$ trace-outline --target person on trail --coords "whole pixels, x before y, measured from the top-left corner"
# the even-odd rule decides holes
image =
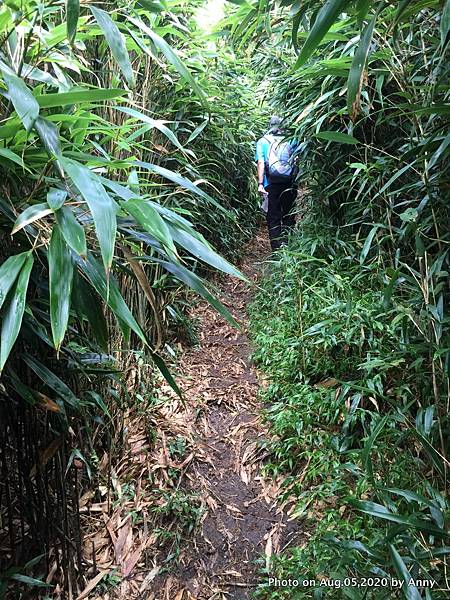
[[[270,120],[268,132],[256,144],[256,156],[258,172],[258,192],[264,197],[263,210],[267,200],[267,212],[266,217],[270,241],[272,250],[276,250],[287,241],[288,234],[295,224],[295,217],[293,213],[294,206],[297,195],[297,186],[295,180],[297,173],[295,162],[296,143],[285,141],[281,118],[273,115]]]

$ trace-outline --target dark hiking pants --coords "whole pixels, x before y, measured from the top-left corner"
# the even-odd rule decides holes
[[[291,184],[281,183],[270,183],[267,188],[268,196],[268,202],[267,223],[272,250],[278,249],[281,245],[287,241],[287,236],[292,229],[295,223],[295,217],[292,213],[297,195],[297,188]]]

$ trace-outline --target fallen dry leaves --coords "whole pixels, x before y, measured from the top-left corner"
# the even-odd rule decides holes
[[[268,436],[260,420],[257,396],[259,384],[257,373],[249,362],[250,346],[245,334],[246,306],[253,291],[245,282],[223,278],[220,282],[222,301],[244,327],[242,331],[236,330],[223,320],[207,303],[201,302],[194,307],[192,317],[201,324],[198,333],[199,345],[185,350],[177,367],[178,383],[184,394],[183,400],[179,399],[164,381],[159,384],[159,401],[144,412],[129,409],[124,418],[125,446],[121,458],[102,456],[99,468],[111,473],[110,485],[85,493],[80,501],[84,532],[83,560],[91,567],[91,577],[77,599],[113,600],[117,598],[131,600],[213,600],[245,598],[258,581],[257,558],[264,557],[269,570],[273,556],[280,551],[286,531],[292,529],[287,516],[278,505],[281,482],[267,479],[260,473],[260,465],[267,455],[261,442]],[[179,527],[176,514],[166,508],[178,492],[197,499],[201,509],[195,530],[189,533]],[[260,236],[250,247],[248,257],[242,268],[249,280],[256,280],[257,267],[267,251]],[[101,595],[95,595],[95,589],[108,574],[118,574],[120,583]],[[167,562],[169,552],[178,552],[177,562]],[[183,440],[184,451],[174,451],[177,440]],[[170,539],[177,539],[177,547],[171,543]]]

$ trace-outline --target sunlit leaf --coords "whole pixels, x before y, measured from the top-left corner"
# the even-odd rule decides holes
[[[173,171],[155,164],[141,161],[135,161],[136,165],[147,169],[171,181],[192,192],[196,195],[202,198],[213,205],[230,218],[231,214],[225,207],[221,205],[208,194],[190,180],[176,172]]]
[[[169,225],[170,232],[175,242],[190,252],[195,257],[225,273],[246,280],[243,274],[234,266],[218,254],[208,245],[192,235],[188,232],[182,229]]]
[[[133,88],[135,83],[134,78],[133,71],[129,55],[122,35],[114,21],[110,17],[107,12],[94,6],[89,7],[97,22],[104,34],[111,51],[119,66],[130,88]]]
[[[157,119],[153,119],[143,113],[132,108],[116,106],[115,109],[127,114],[139,120],[148,124],[162,132],[173,144],[181,150],[184,150],[183,146],[180,143],[176,136],[164,123],[164,121]]]
[[[47,203],[40,203],[28,207],[21,213],[14,224],[13,228],[11,233],[14,234],[21,230],[21,229],[34,222],[45,217],[52,213],[52,209],[48,205]]]
[[[29,253],[30,252],[25,252],[14,255],[7,258],[0,267],[0,308],[2,307],[8,293],[16,280]]]
[[[140,20],[130,17],[129,20],[147,35],[148,35],[158,49],[164,54],[166,58],[174,67],[183,79],[189,83],[196,94],[203,102],[205,104],[207,104],[205,95],[200,87],[188,69],[176,53],[164,39],[146,25]]]
[[[22,79],[17,76],[13,71],[0,63],[0,68],[2,71],[4,80],[7,86],[9,95],[12,103],[16,111],[26,130],[30,132],[39,114],[39,105],[29,89]]]
[[[295,65],[296,69],[301,67],[308,60],[330,28],[334,23],[339,15],[343,12],[350,0],[327,0],[327,1],[320,10],[309,33],[308,37],[303,45],[299,56]]]
[[[43,144],[49,155],[54,157],[59,158],[61,154],[61,148],[59,132],[56,125],[48,120],[41,117],[38,117],[35,122],[34,126],[40,137]]]
[[[36,96],[36,101],[41,108],[51,108],[83,103],[92,103],[115,99],[125,95],[127,91],[120,89],[107,89],[91,88],[93,89],[78,90],[76,89],[70,92],[50,93]]]
[[[94,222],[104,264],[107,274],[111,268],[113,257],[117,226],[116,218],[117,206],[115,202],[106,191],[96,174],[86,167],[70,159],[63,158],[61,162],[65,170],[86,201],[91,211]]]

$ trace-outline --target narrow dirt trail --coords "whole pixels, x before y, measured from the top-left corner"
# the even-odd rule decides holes
[[[220,299],[241,325],[241,330],[231,327],[208,303],[201,301],[192,308],[190,316],[197,325],[198,345],[180,348],[180,358],[176,368],[178,385],[183,392],[182,401],[163,381],[151,405],[131,406],[124,420],[124,450],[114,465],[110,498],[104,489],[100,500],[90,493],[81,499],[82,511],[85,516],[85,560],[92,564],[91,579],[82,598],[94,598],[88,593],[98,582],[105,589],[94,600],[245,600],[267,576],[266,568],[272,556],[292,543],[297,536],[295,521],[289,520],[286,507],[279,506],[280,484],[262,475],[261,466],[267,455],[263,442],[269,435],[262,424],[258,375],[250,360],[251,347],[247,336],[248,321],[247,308],[254,294],[254,284],[260,275],[269,251],[266,235],[261,231],[243,251],[244,259],[240,267],[252,284],[224,276],[215,280]],[[115,575],[118,579],[112,586],[104,579]]]
[[[174,572],[158,581],[159,592],[149,596],[149,600],[172,600],[184,598],[207,599],[231,598],[237,600],[249,598],[252,590],[264,579],[263,570],[271,555],[287,545],[295,534],[295,525],[288,521],[286,513],[277,505],[278,487],[275,483],[264,479],[260,472],[260,464],[265,452],[261,442],[267,434],[260,420],[260,404],[257,398],[259,384],[257,374],[249,359],[251,350],[246,331],[248,323],[247,307],[254,293],[253,287],[239,280],[224,277],[217,282],[223,303],[242,326],[241,332],[232,327],[206,303],[202,302],[194,309],[191,316],[199,323],[199,344],[185,352],[181,361],[179,383],[185,395],[187,404],[192,407],[202,407],[202,416],[194,421],[193,433],[196,440],[197,452],[185,474],[189,489],[200,495],[204,512],[189,549],[183,548],[179,565]],[[256,282],[269,251],[265,235],[260,232],[247,248],[241,269],[250,281]]]

